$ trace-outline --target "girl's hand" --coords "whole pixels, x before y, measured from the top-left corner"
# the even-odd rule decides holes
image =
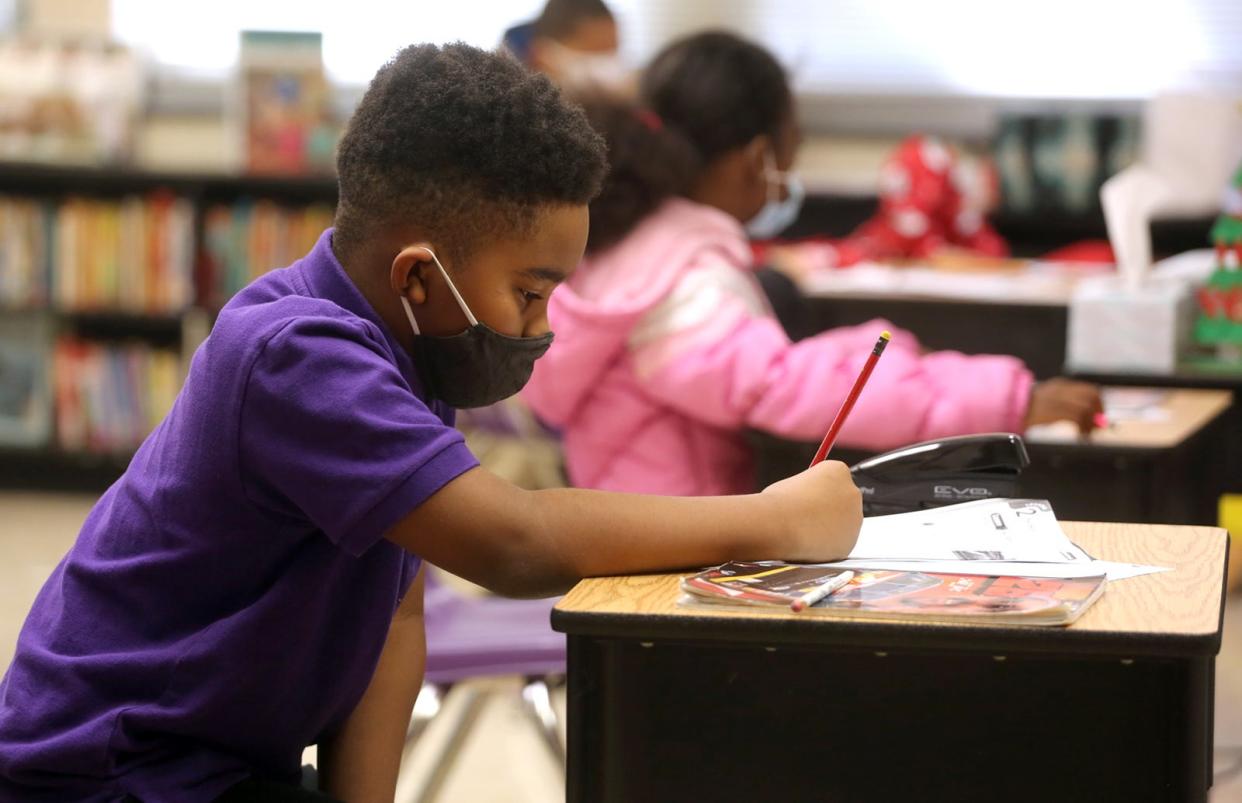
[[[1033,387],[1024,427],[1066,420],[1073,422],[1082,434],[1088,433],[1095,427],[1095,417],[1103,411],[1099,390],[1096,385],[1060,378],[1054,378],[1037,384]]]

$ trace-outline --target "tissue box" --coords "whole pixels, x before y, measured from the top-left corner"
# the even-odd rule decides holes
[[[1067,365],[1072,372],[1099,373],[1135,373],[1168,374],[1174,371],[1183,348],[1188,341],[1194,312],[1193,299],[1186,284],[1178,281],[1148,281],[1136,287],[1127,286],[1117,276],[1085,278],[1078,283],[1070,302],[1067,343]]]

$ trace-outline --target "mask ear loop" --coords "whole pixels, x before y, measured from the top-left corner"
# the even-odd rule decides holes
[[[401,296],[400,300],[407,318],[416,336],[422,335],[420,329],[414,317],[411,306],[405,296]]]
[[[764,150],[764,170],[768,201],[780,201],[780,189],[785,186],[787,181],[787,172],[779,170],[776,166],[775,158],[771,150]]]
[[[456,301],[466,317],[471,326],[475,326],[479,323],[466,304],[435,254],[430,248],[420,247],[430,255],[440,271]],[[403,295],[400,300],[407,318],[415,335],[421,335],[420,329],[413,314],[411,306],[407,298]]]
[[[452,281],[435,254],[430,248],[424,247],[420,247],[429,254],[437,266],[447,284],[459,307],[463,312],[471,326],[478,326],[478,321],[472,313]],[[412,313],[410,315],[412,321]]]

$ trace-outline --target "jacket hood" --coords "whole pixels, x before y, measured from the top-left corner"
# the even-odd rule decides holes
[[[747,269],[752,265],[750,246],[741,226],[734,218],[715,208],[678,198],[666,201],[635,228],[625,239],[606,251],[586,257],[569,281],[553,293],[548,308],[549,325],[556,336],[552,346],[536,365],[535,372],[523,396],[541,418],[555,426],[564,426],[610,366],[624,355],[630,333],[643,315],[668,295],[684,275],[710,253]]]

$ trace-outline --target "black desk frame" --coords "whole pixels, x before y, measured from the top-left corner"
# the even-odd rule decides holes
[[[1055,628],[947,628],[871,622],[675,616],[627,616],[556,611],[552,625],[569,635],[569,755],[567,800],[573,803],[620,803],[670,801],[1040,801],[1154,801],[1205,803],[1211,782],[1214,670],[1220,637],[1136,636]]]

